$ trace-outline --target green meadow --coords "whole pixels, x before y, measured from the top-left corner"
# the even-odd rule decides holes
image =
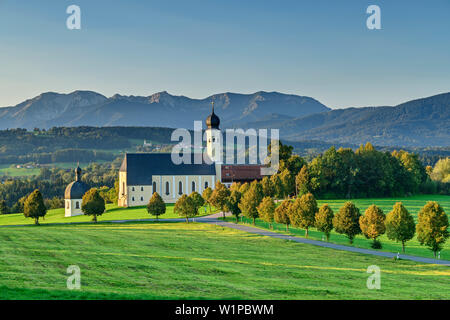
[[[147,211],[146,207],[142,206],[129,208],[118,207],[112,204],[107,204],[105,213],[98,217],[98,221],[124,220],[147,219],[156,218],[155,216],[151,216]],[[83,215],[71,217],[64,217],[64,208],[49,210],[44,218],[45,219],[39,218],[40,224],[52,223],[85,222],[92,221],[92,217]],[[34,224],[34,220],[29,218],[25,218],[23,213],[16,214],[0,215],[0,225],[15,225]],[[166,213],[158,218],[165,219],[182,218],[173,211],[174,207],[174,204],[166,204]],[[201,208],[198,216],[210,215],[209,209]],[[213,207],[211,211],[213,213],[217,212]]]
[[[328,204],[336,214],[346,201],[352,201],[360,209],[361,215],[370,205],[374,204],[381,208],[385,214],[389,213],[396,202],[402,202],[407,209],[415,218],[417,223],[417,215],[421,208],[429,201],[437,201],[443,208],[446,213],[450,216],[450,196],[432,195],[421,195],[412,197],[402,198],[357,199],[347,200],[317,200],[319,207],[324,204]],[[420,245],[416,237],[406,243],[406,254],[434,258],[433,253],[427,247]],[[383,245],[382,251],[394,252],[398,252],[402,253],[401,244],[388,239],[385,234],[379,238]],[[363,248],[370,249],[371,240],[366,239],[363,235],[358,235],[354,240],[353,246]],[[330,238],[330,242],[340,244],[349,245],[348,239],[343,235],[332,231]],[[441,259],[450,260],[450,238],[441,252]],[[309,232],[309,238],[317,240],[323,240],[323,234],[313,228]],[[296,236],[304,237],[305,230],[296,228],[290,227],[289,233]],[[273,223],[273,231],[286,233],[286,228],[284,224]],[[269,224],[257,218],[256,226],[262,228],[269,229]],[[241,223],[252,224],[252,219],[241,218]],[[227,221],[235,221],[231,216]]]
[[[108,223],[64,225],[48,225],[0,228],[0,299],[450,299],[450,269],[445,266],[422,264],[404,260],[397,260],[334,250],[246,233],[241,231],[202,223],[131,222],[122,224]],[[81,271],[81,290],[67,290],[67,267],[77,265]],[[368,277],[367,267],[376,264],[381,270],[381,290],[369,290],[366,285]]]

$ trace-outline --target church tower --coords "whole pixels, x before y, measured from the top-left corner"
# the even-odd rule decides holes
[[[207,129],[205,130],[207,145],[207,154],[210,159],[214,162],[219,164],[222,163],[222,138],[220,128],[219,130],[220,121],[219,117],[214,113],[214,100],[212,103],[212,113],[207,117],[206,121]]]

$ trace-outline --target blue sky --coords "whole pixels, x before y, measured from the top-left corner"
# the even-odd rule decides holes
[[[369,1],[354,0],[276,1],[231,0],[211,1],[77,0],[46,0],[36,1],[14,0],[0,0],[0,106],[13,105],[46,91],[69,92],[80,89],[97,91],[109,97],[116,93],[130,95],[146,95],[165,90],[172,94],[200,98],[221,92],[235,92],[276,91],[310,96],[333,108],[376,105],[393,105],[412,99],[450,91],[450,0],[416,1],[411,0]],[[66,9],[71,3],[81,7],[82,30],[68,30],[66,26]],[[366,9],[371,3],[381,7],[381,30],[368,30],[366,26]]]

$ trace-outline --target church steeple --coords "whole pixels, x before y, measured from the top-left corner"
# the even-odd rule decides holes
[[[79,163],[78,163],[76,168],[75,171],[75,181],[81,181],[81,173],[82,171],[80,167],[79,168]]]
[[[211,115],[208,116],[206,120],[206,124],[209,130],[210,129],[219,129],[220,121],[219,117],[214,113],[214,101],[212,101],[212,111]]]

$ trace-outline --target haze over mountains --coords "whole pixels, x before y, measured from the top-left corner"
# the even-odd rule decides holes
[[[109,98],[93,91],[76,91],[69,94],[45,93],[12,107],[0,108],[0,129],[13,128],[49,128],[55,126],[136,126],[186,128],[192,128],[194,120],[204,120],[211,111],[211,101],[214,100],[216,113],[221,118],[221,128],[239,127],[246,128],[279,128],[281,137],[290,140],[316,140],[332,142],[359,144],[368,141],[378,145],[393,146],[450,146],[450,93],[443,94],[407,102],[394,107],[377,107],[355,108],[332,110],[318,101],[310,97],[284,94],[276,92],[258,92],[251,94],[224,93],[211,96],[204,99],[193,99],[183,96],[173,96],[166,92],[157,93],[147,97],[115,95]]]

